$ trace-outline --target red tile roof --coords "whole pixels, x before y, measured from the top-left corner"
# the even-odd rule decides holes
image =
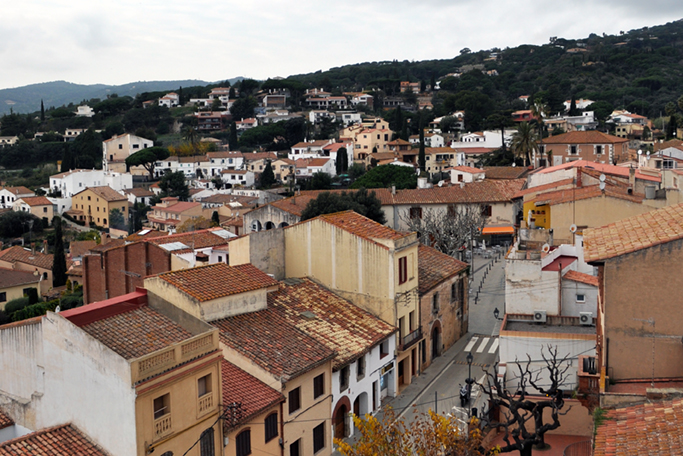
[[[89,187],[75,194],[74,197],[84,192],[89,191],[102,198],[107,202],[111,202],[127,200],[127,197],[116,191],[108,186],[97,186],[95,187]]]
[[[161,212],[182,213],[182,212],[201,206],[201,204],[196,202],[177,202],[166,207],[159,205],[154,206],[152,209],[154,210],[158,210]]]
[[[243,314],[211,322],[216,327],[220,330],[220,339],[222,343],[258,365],[263,369],[277,377],[281,377],[283,383],[308,371],[335,357],[335,353],[320,342],[294,326],[285,319],[279,311],[270,307],[265,310]]]
[[[52,203],[47,197],[43,196],[37,196],[33,197],[24,197],[20,199],[26,204],[33,207],[34,206],[39,206],[52,205]]]
[[[122,313],[81,326],[83,330],[127,360],[138,358],[191,338],[192,334],[175,322],[147,305],[144,305],[133,310]]]
[[[571,189],[565,189],[537,194],[534,198],[528,201],[536,201],[536,205],[548,204],[552,206],[569,202],[605,196],[616,198],[641,204],[644,199],[644,194],[629,194],[626,187],[612,186],[606,186],[605,190],[601,190],[598,185],[593,185]]]
[[[558,135],[548,137],[543,139],[543,144],[615,144],[628,142],[629,139],[621,138],[603,133],[596,130],[590,130],[588,131],[577,131],[569,132]]]
[[[0,267],[0,289],[16,286],[39,282],[40,278],[40,275],[36,275],[32,272],[5,268]]]
[[[569,270],[562,278],[585,284],[595,286],[597,287],[599,285],[598,281],[598,277],[591,275],[572,270]]]
[[[419,293],[421,296],[430,291],[444,281],[462,272],[468,268],[467,264],[438,251],[431,247],[420,244],[418,248],[418,277]]]
[[[583,168],[592,169],[604,174],[609,174],[626,178],[628,178],[630,173],[629,168],[620,166],[604,164],[582,160],[577,160],[554,166],[536,170],[534,173],[540,174],[551,173],[560,170],[575,168]],[[661,177],[642,173],[640,170],[636,170],[635,175],[636,179],[653,181],[654,182],[661,182]]]
[[[3,429],[10,426],[14,425],[14,421],[0,410],[0,429]]]
[[[227,431],[243,423],[247,423],[257,415],[266,411],[275,405],[285,400],[284,396],[278,391],[270,387],[258,379],[223,358],[221,361],[222,385],[222,397],[224,406],[234,403],[240,403],[242,407],[241,411],[242,415],[238,421],[232,421],[227,418],[224,422],[224,429]]]
[[[246,264],[235,266],[229,266],[224,263],[215,263],[215,264],[159,274],[158,277],[163,280],[201,302],[208,301],[232,295],[276,286],[278,282],[251,264]]]
[[[304,279],[289,279],[280,284],[279,291],[268,294],[268,305],[279,312],[286,320],[336,353],[333,365],[335,370],[353,361],[395,332],[397,329],[328,290],[306,278]]]
[[[84,241],[71,241],[69,245],[69,252],[72,258],[77,257],[81,257],[93,248],[97,246],[96,241],[92,240],[86,240]]]
[[[147,239],[149,235],[146,235],[143,239],[145,241],[159,246],[170,243],[179,242],[196,249],[206,248],[226,244],[226,239],[211,232],[209,229],[184,233],[180,233],[172,235],[165,235],[164,233],[160,233],[161,235]]]
[[[95,444],[72,424],[67,424],[41,430],[7,441],[0,443],[0,456],[55,456],[59,455],[78,456],[105,456],[109,454]]]
[[[465,172],[473,174],[480,174],[486,172],[482,169],[474,168],[475,167],[463,166],[457,166],[453,167],[447,168],[447,170],[453,170]]]
[[[597,427],[594,442],[593,456],[609,456],[613,455],[626,456],[646,455],[655,456],[666,456],[683,454],[683,399],[678,399],[671,401],[655,402],[608,410],[602,424]]]
[[[53,264],[53,254],[45,254],[38,252],[32,253],[30,249],[26,249],[20,246],[14,246],[7,249],[0,251],[0,261],[5,261],[11,263],[19,262],[46,269],[51,269]]]
[[[517,192],[513,195],[513,198],[519,198],[525,195],[535,193],[541,193],[547,190],[553,190],[561,188],[559,187],[570,188],[573,186],[573,177],[565,179],[550,183],[522,189]]]
[[[584,254],[586,262],[605,260],[683,238],[683,204],[680,204],[659,209],[624,219],[602,227],[584,230]]]
[[[15,187],[0,187],[0,190],[5,190],[16,195],[35,195],[35,193],[31,190],[26,187],[22,186],[19,186]]]
[[[387,240],[398,240],[412,235],[412,233],[400,232],[387,227],[376,222],[353,211],[350,210],[331,214],[320,215],[317,218],[357,236],[374,241],[378,239]]]
[[[509,166],[495,166],[491,167],[483,167],[486,174],[486,179],[517,179],[525,177],[528,173],[528,168],[521,166],[517,167]]]

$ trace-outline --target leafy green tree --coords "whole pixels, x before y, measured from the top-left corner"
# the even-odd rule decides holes
[[[252,95],[254,91],[258,89],[260,84],[256,80],[252,79],[244,79],[239,83],[240,97],[248,97]],[[247,116],[250,117],[252,116]]]
[[[347,171],[348,167],[348,154],[346,148],[342,147],[337,152],[337,156],[335,164],[336,171],[337,175],[343,174]]]
[[[254,110],[258,105],[257,101],[253,96],[249,96],[244,98],[241,97],[236,100],[231,107],[230,110],[234,120],[239,120],[254,117]]]
[[[53,286],[56,287],[62,286],[66,284],[67,276],[67,270],[64,245],[62,231],[62,218],[56,215],[53,219],[53,223],[55,231],[55,243],[52,269],[53,281]]]
[[[574,96],[572,94],[570,105],[568,112],[569,117],[570,116],[577,116],[581,113],[580,112],[577,108],[576,104],[576,100]]]
[[[11,238],[18,237],[27,232],[37,233],[41,233],[43,230],[42,220],[39,218],[27,212],[19,211],[8,211],[0,216],[0,237],[5,238]]]
[[[117,208],[110,210],[109,217],[109,224],[112,228],[119,229],[124,229],[126,225],[125,218],[122,212]]]
[[[129,229],[129,233],[134,233],[142,229],[143,223],[143,217],[150,209],[148,206],[141,202],[136,202],[133,206],[130,211]]]
[[[270,188],[276,181],[275,177],[270,160],[268,160],[261,175],[260,182],[262,188]]]
[[[347,172],[352,179],[356,179],[364,175],[366,171],[365,166],[361,163],[354,163],[348,168],[348,172]]]
[[[156,162],[168,158],[170,154],[167,148],[155,146],[155,147],[146,148],[132,154],[125,159],[126,165],[128,171],[131,167],[138,166],[143,166],[148,171],[151,181],[155,178],[154,173]]]
[[[440,129],[443,133],[448,133],[452,132],[456,130],[456,126],[459,122],[458,118],[454,116],[444,116],[441,120],[439,125]]]
[[[521,122],[518,126],[517,131],[513,134],[511,146],[513,152],[516,156],[524,158],[526,166],[531,165],[531,157],[532,153],[538,151],[537,136],[529,123],[525,122]]]
[[[595,112],[594,113],[597,120],[604,123],[614,110],[614,106],[610,103],[606,101],[602,100],[603,101],[597,101],[587,106],[586,110]]]
[[[387,223],[384,214],[381,208],[381,202],[376,196],[375,192],[368,192],[364,187],[355,192],[347,192],[337,193],[325,192],[318,195],[318,197],[310,201],[302,213],[302,220],[307,220],[318,216],[319,215],[339,212],[348,210],[352,210],[373,220],[382,224]]]
[[[487,95],[478,91],[470,90],[459,91],[456,95],[449,95],[444,101],[444,107],[449,113],[458,110],[465,110],[465,120],[464,118],[465,128],[469,131],[478,131],[482,129],[486,117],[493,113],[495,106],[494,101]]]
[[[417,176],[414,169],[410,167],[389,164],[378,166],[372,169],[355,181],[351,188],[387,188],[394,184],[397,189],[413,189],[417,187]]]
[[[70,147],[75,163],[75,168],[94,169],[102,169],[102,139],[101,135],[92,129],[89,129],[80,135],[71,143]]]
[[[326,190],[331,188],[332,180],[330,175],[324,172],[320,171],[313,174],[307,186],[308,190]]]
[[[159,186],[162,191],[161,194],[162,197],[177,197],[182,201],[187,201],[189,198],[189,189],[185,181],[185,177],[182,171],[176,172],[166,172],[159,182]]]

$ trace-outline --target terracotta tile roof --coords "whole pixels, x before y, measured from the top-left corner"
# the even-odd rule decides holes
[[[569,162],[563,164],[536,170],[534,173],[542,174],[555,172],[555,171],[573,168],[583,168],[595,170],[601,173],[624,177],[624,178],[628,178],[630,173],[629,168],[620,166],[604,164],[582,160],[575,161]],[[661,182],[661,177],[642,173],[640,170],[636,170],[635,175],[636,179],[653,181],[656,182]]]
[[[215,263],[215,264],[176,271],[169,272],[158,275],[158,277],[201,302],[268,287],[276,286],[278,282],[251,264],[245,264],[237,266],[229,266],[224,263]]]
[[[678,399],[671,401],[655,402],[608,410],[603,423],[597,427],[594,443],[593,456],[606,456],[610,455],[631,456],[641,455],[660,456],[678,455],[683,454],[683,399]]]
[[[397,329],[328,290],[306,278],[304,279],[290,279],[280,284],[279,291],[268,294],[268,305],[281,314],[286,320],[336,353],[332,366],[335,370],[353,361],[395,332]]]
[[[194,208],[202,205],[196,202],[178,202],[167,207],[157,205],[152,208],[154,210],[159,210],[160,212],[181,213]]]
[[[31,190],[26,187],[22,186],[19,186],[15,187],[7,187],[1,188],[13,194],[18,195],[35,195],[35,193]]]
[[[558,135],[548,137],[543,139],[543,144],[615,144],[628,142],[627,138],[621,138],[603,133],[596,130],[590,130],[588,131],[577,131],[569,132]]]
[[[584,231],[584,254],[586,262],[605,260],[683,238],[683,204],[680,204],[659,209],[627,218],[599,228],[588,229]]]
[[[528,168],[521,166],[517,167],[507,166],[496,166],[492,167],[483,167],[486,174],[486,179],[516,179],[525,177],[528,173]]]
[[[242,152],[228,151],[221,151],[217,152],[208,152],[207,154],[207,158],[211,159],[230,158],[243,158],[243,156]]]
[[[446,187],[436,187],[425,189],[399,190],[394,196],[389,189],[374,189],[383,205],[394,204],[472,204],[502,202],[510,202],[512,198],[522,187],[526,181],[522,179],[502,180],[485,180],[478,182],[467,183],[463,186],[457,185]]]
[[[135,187],[137,188],[133,188],[124,190],[124,193],[129,194],[131,194],[138,198],[143,197],[153,197],[155,194],[149,190],[146,189],[141,187]]]
[[[479,155],[494,152],[498,148],[476,147],[464,147],[456,147],[453,151],[465,153],[465,155]]]
[[[72,424],[67,424],[41,430],[7,441],[0,443],[0,456],[49,456],[56,455],[83,456],[105,456],[109,454],[95,444]]]
[[[243,153],[244,161],[250,162],[252,161],[265,159],[276,160],[278,159],[276,152],[253,152],[251,153]]]
[[[75,194],[74,197],[86,191],[90,191],[99,197],[103,198],[106,202],[113,202],[118,201],[127,200],[126,196],[121,194],[108,186],[98,186],[96,187],[89,187]]]
[[[532,187],[525,188],[520,190],[514,194],[513,198],[519,198],[529,194],[538,193],[542,193],[547,190],[555,190],[561,187],[567,188],[571,188],[573,185],[573,178],[567,178],[559,181]]]
[[[655,152],[666,149],[671,147],[683,150],[683,140],[673,139],[662,143],[655,142],[654,144],[654,148],[653,148]]]
[[[278,391],[270,387],[258,379],[223,358],[221,361],[222,385],[222,397],[224,405],[235,403],[241,403],[242,407],[242,415],[239,421],[235,422],[225,419],[223,428],[227,431],[242,423],[247,423],[258,414],[266,411],[273,406],[285,400],[284,396]]]
[[[270,307],[265,310],[243,314],[211,322],[216,327],[220,330],[220,338],[221,342],[277,377],[281,377],[283,382],[302,374],[334,358],[335,353],[315,339],[297,328],[283,318],[279,311]]]
[[[36,276],[33,272],[4,268],[0,267],[0,289],[32,283],[37,283],[40,279],[40,275]]]
[[[482,169],[474,168],[475,167],[463,166],[457,166],[453,167],[447,168],[447,170],[453,170],[465,172],[473,174],[480,174],[486,172]]]
[[[110,239],[109,241],[103,244],[97,245],[89,250],[92,252],[104,252],[116,248],[124,246],[126,242],[122,239]]]
[[[223,204],[223,205],[231,203],[239,203],[245,206],[255,206],[258,202],[259,197],[253,197],[236,195],[228,194],[215,194],[200,199],[201,203]]]
[[[37,196],[33,197],[22,197],[21,200],[26,204],[30,206],[38,206],[51,205],[53,204],[47,197],[43,196]]]
[[[144,305],[133,310],[96,321],[80,328],[124,358],[130,360],[144,356],[190,338],[192,334],[170,319],[147,305]]]
[[[76,168],[78,169],[73,169],[66,172],[59,173],[54,175],[50,176],[51,179],[59,179],[70,175],[74,173],[84,172],[88,172],[92,170],[82,169],[80,169]]]
[[[291,147],[294,149],[307,148],[310,147],[321,148],[325,146],[329,143],[330,143],[330,140],[315,140],[317,141],[309,142],[300,142]]]
[[[562,278],[582,283],[598,287],[597,286],[599,285],[597,276],[595,276],[579,272],[574,270],[569,270]]]
[[[164,237],[168,235],[168,233],[146,228],[141,230],[126,237],[126,242],[134,242],[139,240],[143,240],[150,239],[158,237]]]
[[[607,196],[637,203],[641,203],[644,199],[644,195],[634,193],[629,195],[626,187],[622,188],[617,186],[606,186],[605,190],[600,190],[599,185],[594,185],[570,189],[566,189],[538,194],[529,201],[536,201],[537,205],[545,204],[554,205],[575,201],[599,197],[603,197],[603,194]]]
[[[179,242],[195,249],[201,249],[226,244],[226,239],[211,231],[213,229],[204,229],[191,232],[174,234],[175,235],[163,235],[155,237],[149,239],[145,238],[146,241],[160,246],[170,243]]]
[[[0,411],[0,429],[3,429],[10,426],[14,425],[14,421],[1,410]]]
[[[320,215],[317,218],[355,235],[365,239],[374,240],[378,239],[387,240],[398,240],[411,235],[413,233],[399,232],[376,222],[353,211],[350,210],[331,214]]]
[[[46,269],[51,269],[53,264],[53,254],[44,254],[37,251],[33,254],[30,249],[26,249],[20,246],[14,246],[7,249],[0,251],[0,261],[5,261],[11,263],[19,262]]]
[[[290,213],[294,215],[301,216],[303,211],[311,200],[315,199],[320,192],[316,192],[313,194],[299,195],[281,200],[269,203],[270,206],[275,207],[286,212]]]
[[[295,166],[298,168],[317,167],[321,167],[328,163],[332,159],[326,158],[307,158],[303,159],[299,159],[295,160]]]
[[[72,258],[78,257],[82,257],[84,255],[93,248],[97,246],[96,241],[92,240],[88,240],[84,241],[71,241],[69,247],[69,251]]]
[[[323,147],[324,150],[332,152],[337,152],[342,148],[346,148],[350,147],[350,144],[343,142],[334,142],[336,143],[329,144]],[[348,153],[348,148],[347,151]]]
[[[420,296],[424,295],[442,282],[462,272],[468,268],[467,264],[440,252],[431,247],[419,243],[418,252],[418,283]]]

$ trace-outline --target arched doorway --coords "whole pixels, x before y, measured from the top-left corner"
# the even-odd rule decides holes
[[[433,326],[431,334],[432,356],[432,360],[437,357],[441,355],[441,330],[440,326],[437,321]]]
[[[251,224],[251,230],[255,232],[258,232],[262,230],[262,226],[260,221],[258,220],[254,220]]]
[[[354,401],[353,411],[355,415],[362,418],[365,414],[369,413],[368,406],[368,396],[366,392],[362,392]]]
[[[289,226],[289,224],[285,222],[281,222],[278,227],[281,228],[283,228]]]
[[[334,437],[339,439],[346,438],[347,434],[346,424],[349,410],[345,404],[341,404],[338,408],[335,414],[334,419]]]
[[[275,228],[275,224],[271,221],[267,221],[265,225],[265,230],[270,230]]]

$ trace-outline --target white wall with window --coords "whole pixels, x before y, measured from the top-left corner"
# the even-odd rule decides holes
[[[567,279],[565,276],[562,281],[562,315],[579,317],[581,312],[592,312],[594,317],[597,317],[598,287],[589,284]]]

